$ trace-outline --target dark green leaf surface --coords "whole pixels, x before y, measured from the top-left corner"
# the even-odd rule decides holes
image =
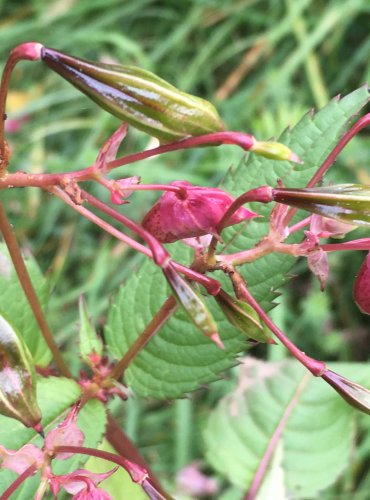
[[[235,358],[246,346],[245,340],[223,317],[212,303],[211,311],[218,325],[221,338],[225,345],[225,351],[219,349],[197,331],[188,321],[185,315],[180,309],[171,320],[164,325],[156,336],[133,362],[126,373],[126,381],[133,390],[141,395],[162,398],[177,397],[217,378],[221,372],[235,364]],[[368,89],[364,87],[343,98],[333,100],[319,112],[306,114],[294,128],[285,132],[279,140],[290,147],[304,160],[303,165],[268,160],[251,155],[246,163],[242,163],[235,171],[228,174],[223,187],[235,195],[264,184],[276,185],[277,179],[281,178],[286,186],[304,186],[333,147],[350,120],[368,101]],[[157,270],[151,262],[147,262],[122,286],[110,309],[105,336],[111,353],[118,358],[122,356],[162,305],[169,293],[161,272]],[[276,292],[288,279],[287,274],[293,262],[292,258],[279,254],[273,254],[244,267],[244,272],[252,292],[266,309],[271,308]],[[224,238],[228,243],[223,250],[231,253],[252,247],[268,230],[268,219],[257,219],[247,224],[241,224],[225,231]],[[176,260],[187,263],[191,260],[189,251],[176,244],[168,247]],[[255,205],[252,209],[268,216],[270,207]],[[209,298],[207,304],[214,300]]]
[[[6,248],[4,244],[0,244],[0,314],[4,314],[12,323],[22,335],[33,358],[35,363],[44,366],[51,360],[51,354],[43,338],[24,293],[20,285],[12,263]],[[26,264],[31,280],[34,286],[43,310],[45,311],[48,299],[49,291],[46,279],[43,277],[37,264],[33,259],[27,257]]]
[[[264,363],[248,358],[241,368],[241,375],[235,391],[221,400],[209,419],[204,435],[209,463],[214,467],[234,485],[247,492],[273,435],[286,413],[289,415],[281,436],[277,441],[276,453],[272,460],[272,469],[266,477],[263,487],[267,489],[269,480],[274,485],[275,491],[282,490],[294,498],[316,498],[317,493],[334,482],[349,464],[354,442],[353,416],[357,413],[349,406],[326,384],[320,379],[316,379],[295,361],[286,361],[278,363]],[[370,386],[370,366],[359,363],[331,363],[329,368],[365,385]],[[277,474],[277,468],[281,468],[281,475]]]

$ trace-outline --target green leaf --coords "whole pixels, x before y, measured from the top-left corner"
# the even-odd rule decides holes
[[[364,86],[342,98],[335,98],[317,113],[310,112],[303,116],[297,125],[287,130],[279,137],[279,141],[292,149],[303,161],[302,165],[287,162],[267,160],[253,155],[249,155],[246,162],[242,162],[236,170],[227,175],[221,187],[235,196],[239,195],[255,187],[266,185],[276,186],[278,178],[287,187],[304,187],[333,148],[348,126],[350,121],[366,104],[369,100],[368,88]],[[243,274],[253,295],[265,309],[270,309],[277,294],[276,290],[282,287],[289,279],[287,274],[294,262],[294,257],[281,254],[270,254],[241,268]],[[263,206],[253,203],[247,207],[265,216],[226,229],[223,233],[223,239],[227,242],[220,253],[235,253],[252,247],[268,232],[269,214],[273,204]],[[299,236],[289,238],[291,242],[299,241]],[[297,216],[295,220],[302,217]]]
[[[275,455],[272,459],[271,475],[266,475],[266,480],[279,485],[279,489],[285,488],[289,496],[296,498],[314,498],[318,492],[332,484],[349,464],[354,443],[354,433],[353,418],[355,411],[349,406],[327,385],[320,379],[316,379],[294,361],[286,361],[278,363],[266,363],[247,358],[241,367],[240,378],[235,391],[222,399],[211,415],[204,433],[207,457],[210,464],[214,467],[234,485],[247,492],[269,444],[279,425],[282,425],[282,433],[276,441]],[[370,366],[359,363],[331,363],[330,368],[366,385],[370,385]],[[268,491],[267,484],[263,488]]]
[[[89,364],[91,363],[89,355],[95,353],[101,357],[103,350],[103,345],[101,340],[98,336],[92,324],[88,314],[87,305],[82,295],[79,302],[79,318],[80,322],[79,335],[79,344],[80,354],[82,359]]]
[[[25,341],[35,363],[42,366],[47,365],[51,359],[51,354],[41,333],[19,281],[5,244],[1,243],[0,246],[0,313],[6,316],[14,325],[21,334]],[[31,258],[25,258],[26,265],[40,302],[42,308],[45,312],[48,301],[49,291],[47,282],[41,273],[37,263]]]
[[[45,434],[64,419],[70,407],[78,400],[81,395],[80,387],[75,381],[63,378],[50,377],[39,379],[38,384],[38,403],[42,412]],[[78,424],[85,436],[84,446],[97,447],[101,441],[106,428],[106,412],[103,404],[97,400],[90,400],[80,411],[78,417]],[[0,443],[8,449],[18,449],[27,443],[31,443],[41,447],[44,441],[33,431],[23,427],[20,423],[12,419],[0,416]],[[53,465],[53,471],[58,474],[64,474],[81,466],[88,460],[88,456],[76,455],[67,460],[54,460]],[[12,498],[19,500],[29,500],[37,488],[39,480],[38,474],[32,478],[28,479]],[[0,492],[4,491],[18,475],[10,471],[0,469]]]
[[[125,380],[134,391],[144,396],[160,398],[174,398],[216,379],[222,372],[235,364],[235,357],[246,348],[245,338],[225,320],[222,313],[215,305],[213,299],[207,299],[207,305],[216,321],[221,339],[226,348],[223,352],[205,338],[190,324],[183,312],[179,311],[160,330],[131,364],[125,374]],[[254,187],[267,184],[276,185],[277,179],[281,178],[286,186],[304,186],[333,147],[353,116],[360,111],[369,99],[367,88],[363,87],[343,98],[333,100],[316,114],[309,113],[293,128],[285,132],[279,140],[290,147],[304,161],[304,165],[296,165],[289,162],[269,160],[252,155],[233,172],[229,172],[222,187],[234,195],[238,195]],[[169,292],[161,272],[150,262],[146,262],[121,288],[110,309],[105,336],[110,351],[117,359],[122,356],[163,304]],[[267,309],[271,308],[278,289],[288,281],[287,273],[294,262],[294,258],[281,254],[272,254],[241,268],[255,298]],[[254,246],[268,232],[268,219],[257,218],[252,221],[234,226],[223,233],[224,240],[228,242],[221,252],[237,252]],[[180,243],[167,246],[175,259],[185,264],[191,263],[191,253]],[[271,207],[252,204],[252,210],[267,216]],[[214,275],[225,285],[227,281],[221,272]],[[226,292],[231,289],[225,286]]]
[[[235,355],[245,348],[245,336],[229,324],[213,299],[204,298],[218,326],[221,339],[226,349],[222,350],[200,332],[189,320],[187,313],[179,308],[175,315],[168,321],[129,366],[125,373],[125,381],[137,394],[158,398],[172,398],[179,397],[203,384],[216,379],[219,373],[235,364]],[[148,260],[138,271],[132,274],[127,282],[121,288],[110,308],[105,333],[105,339],[112,355],[118,359],[125,353],[162,305],[171,291],[164,278],[161,270]],[[180,243],[170,247],[177,260],[189,261],[191,253],[189,249]]]
[[[147,496],[140,485],[134,483],[128,473],[121,467],[113,474],[113,475],[101,483],[101,488],[108,492],[112,497],[114,499],[118,499],[122,497],[122,491],[125,497],[131,500],[147,500]],[[86,463],[84,467],[93,472],[100,473],[105,472],[113,468],[111,463],[101,459],[93,457],[91,457]],[[117,454],[116,450],[104,439],[102,443],[98,448],[98,449]]]

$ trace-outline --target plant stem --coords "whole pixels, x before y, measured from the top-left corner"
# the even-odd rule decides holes
[[[50,330],[30,278],[26,267],[16,238],[9,222],[2,204],[0,202],[0,229],[2,233],[18,277],[20,283],[44,338],[52,354],[56,364],[61,374],[66,377],[72,378],[72,375],[62,356]]]
[[[268,203],[272,201],[272,188],[269,186],[262,186],[244,193],[235,199],[223,216],[217,226],[217,231],[220,235],[227,223],[233,215],[240,207],[246,203],[253,202]],[[209,264],[215,263],[215,252],[217,244],[218,239],[214,236],[211,241],[208,252],[207,261]]]
[[[1,494],[0,500],[8,500],[10,497],[25,480],[33,475],[37,470],[36,464],[32,464],[21,474],[17,477],[13,483],[8,487],[2,495]]]
[[[230,274],[230,277],[233,283],[236,294],[238,296],[250,304],[260,317],[261,319],[274,334],[296,359],[304,365],[314,376],[319,377],[326,371],[326,366],[324,362],[312,358],[308,356],[296,347],[294,343],[278,328],[254,298],[247,288],[242,277],[239,273],[235,272]]]
[[[3,72],[0,87],[0,178],[4,174],[9,160],[8,155],[7,146],[4,137],[4,124],[6,117],[5,111],[7,95],[11,75],[14,68],[18,61],[23,60],[30,60],[32,61],[40,59],[41,44],[31,42],[19,45],[12,50],[6,63]]]
[[[143,483],[150,480],[147,470],[123,457],[110,452],[87,447],[62,445],[64,446],[57,446],[53,449],[55,453],[70,453],[87,455],[109,461],[116,464],[125,469],[135,483],[140,484],[143,488]],[[153,488],[156,494],[155,498],[159,500],[167,500],[171,497],[164,497],[153,485]]]
[[[170,498],[154,474],[136,446],[128,437],[116,420],[112,416],[108,411],[108,418],[106,432],[106,437],[109,442],[120,455],[137,464],[147,470],[150,476],[152,483],[159,492],[165,497]]]
[[[326,252],[336,251],[353,250],[365,250],[370,251],[370,238],[363,238],[360,239],[339,243],[324,244],[319,247]]]
[[[363,128],[367,127],[370,123],[370,112],[357,121],[351,128],[350,130],[345,133],[334,148],[329,154],[325,160],[313,176],[306,186],[308,188],[314,187],[320,179],[324,176],[327,171],[333,164],[337,158],[340,153],[352,138],[360,132]],[[292,208],[288,213],[284,223],[288,224],[298,210],[296,208]]]
[[[95,224],[136,250],[139,251],[148,257],[153,258],[152,252],[147,248],[115,228],[110,224],[94,214],[83,206],[74,202],[67,193],[60,188],[56,187],[50,187],[45,190],[54,194],[76,211]],[[174,268],[185,275],[190,279],[195,281],[204,286],[209,294],[216,295],[220,289],[221,285],[218,281],[176,262],[171,261]],[[125,224],[127,218],[118,212],[85,191],[81,190],[82,196],[94,207],[113,217],[119,222]]]
[[[245,150],[249,150],[256,142],[255,138],[251,135],[239,132],[226,131],[207,134],[189,138],[184,140],[169,144],[162,145],[152,149],[128,155],[109,162],[106,166],[107,171],[109,171],[120,166],[129,164],[161,154],[173,151],[191,148],[199,146],[217,146],[223,144],[237,145],[241,147]]]
[[[134,358],[147,344],[163,325],[172,315],[177,309],[178,305],[173,295],[169,296],[144,330],[130,347],[123,357],[116,365],[111,376],[118,380],[124,373],[124,372],[130,363]]]

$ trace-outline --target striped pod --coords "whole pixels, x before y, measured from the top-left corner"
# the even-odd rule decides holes
[[[223,131],[224,125],[213,105],[204,99],[183,92],[151,72],[132,66],[124,66],[91,62],[71,56],[44,46],[41,50],[41,59],[54,71],[71,83],[107,111],[120,119],[160,140],[161,144],[178,141],[188,137]]]
[[[38,432],[43,431],[40,424],[41,418],[41,413],[36,401],[36,376],[31,355],[27,347],[21,338],[16,332],[13,327],[4,317],[0,315],[0,414],[13,418],[18,420],[28,427],[33,427]]]

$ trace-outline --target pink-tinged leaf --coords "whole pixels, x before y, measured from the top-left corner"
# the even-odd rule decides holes
[[[353,291],[353,295],[356,303],[362,312],[366,314],[370,314],[370,252],[369,252],[360,268],[355,281]]]
[[[214,188],[194,186],[185,181],[176,181],[170,184],[185,189],[185,193],[165,192],[158,201],[144,217],[143,226],[146,229],[162,243],[169,243],[187,238],[199,237],[208,234],[217,234],[217,226],[223,216],[234,200],[232,196],[218,188]],[[228,222],[228,226],[256,217],[254,213],[241,206],[233,215]]]
[[[96,169],[104,172],[107,164],[108,163],[116,158],[117,152],[121,143],[126,136],[128,127],[126,123],[123,123],[112,135],[103,145],[99,152],[94,165]]]
[[[309,267],[311,271],[318,279],[320,283],[320,287],[322,291],[325,289],[325,284],[328,276],[329,270],[329,265],[327,253],[323,250],[319,248],[319,249],[313,251],[307,255],[307,262]]]
[[[39,448],[34,445],[30,444],[23,445],[23,447],[16,451],[10,450],[6,450],[4,447],[0,445],[0,456],[2,460],[1,464],[1,468],[9,469],[17,473],[17,474],[21,474],[33,464],[35,464],[38,468],[42,465],[44,458],[44,454]]]
[[[357,228],[356,226],[318,215],[319,214],[313,214],[311,217],[310,231],[314,234],[321,238],[342,238],[349,232]]]
[[[81,446],[84,441],[84,433],[78,428],[77,421],[77,415],[80,407],[76,405],[72,409],[63,422],[56,428],[51,430],[47,435],[45,439],[45,449],[51,452],[58,446],[68,445],[75,446]],[[57,453],[55,458],[63,460],[70,458],[73,454],[71,453]]]

